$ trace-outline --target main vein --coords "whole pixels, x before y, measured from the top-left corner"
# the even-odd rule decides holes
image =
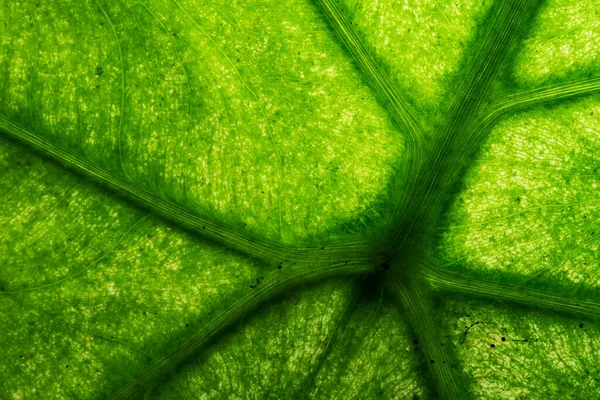
[[[470,158],[483,142],[483,135],[476,136],[469,130],[471,122],[476,116],[487,94],[492,80],[496,77],[502,62],[507,54],[512,43],[520,37],[538,6],[539,0],[512,0],[501,3],[497,9],[492,9],[493,18],[466,74],[462,84],[457,92],[442,124],[434,136],[433,150],[419,172],[420,187],[412,192],[408,200],[408,207],[397,203],[394,213],[395,225],[392,230],[389,248],[390,257],[393,258],[414,244],[420,231],[435,223],[442,206],[441,202],[447,198],[454,185],[453,182],[458,181],[461,173],[465,171],[468,163],[456,164],[460,160]],[[471,145],[466,148],[462,145],[465,141]],[[411,212],[401,212],[407,209]]]

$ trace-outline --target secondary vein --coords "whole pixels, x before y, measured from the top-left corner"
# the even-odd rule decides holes
[[[311,247],[288,247],[275,242],[223,227],[213,220],[199,215],[181,206],[144,189],[140,188],[105,170],[84,157],[65,149],[49,140],[10,121],[0,114],[0,130],[44,153],[66,165],[96,180],[120,194],[146,207],[160,215],[200,234],[248,255],[277,264],[282,263],[303,263],[308,262],[312,265],[319,265],[334,262],[366,261],[371,259],[371,246],[366,242],[359,241],[339,243],[328,243],[323,245]]]
[[[434,289],[454,293],[458,293],[484,298],[514,302],[544,309],[549,309],[594,318],[600,318],[600,303],[590,300],[559,296],[532,290],[519,286],[509,285],[465,277],[458,273],[436,269],[429,266],[423,266],[424,276]]]
[[[268,276],[255,288],[230,306],[225,312],[221,313],[207,324],[141,373],[134,381],[130,382],[112,395],[110,400],[127,399],[147,391],[165,374],[207,344],[211,339],[245,315],[255,309],[258,305],[289,288],[304,283],[335,276],[344,276],[365,274],[370,271],[370,265],[363,263],[349,263],[347,264],[335,264],[320,268],[303,267],[284,271],[276,270]]]

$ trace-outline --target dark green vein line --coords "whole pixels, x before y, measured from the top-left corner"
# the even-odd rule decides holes
[[[120,79],[121,77],[120,91],[121,89],[120,107],[118,127],[117,138],[117,144],[120,166],[124,175],[127,176],[127,172],[123,166],[122,145],[123,117],[125,113],[125,69],[123,57],[122,45],[115,27],[112,20],[102,5],[96,0],[94,1],[101,11],[108,23],[115,38],[117,44],[121,70]]]
[[[518,286],[513,286],[469,278],[457,273],[439,270],[429,266],[423,265],[422,270],[425,278],[435,290],[445,291],[453,293],[458,293],[496,300],[500,300],[527,305],[543,309],[547,309],[594,318],[600,317],[600,302],[589,300],[572,298],[543,293]]]
[[[60,198],[50,207],[32,222],[26,226],[14,237],[10,239],[9,243],[14,243],[33,229],[42,221],[51,214],[77,187],[86,181],[85,179],[81,179],[81,180],[64,192]]]
[[[381,69],[362,41],[350,22],[344,17],[344,13],[337,4],[336,0],[314,0],[332,29],[341,41],[353,59],[357,63],[360,70],[373,91],[388,113],[392,120],[405,135],[407,150],[407,160],[402,169],[397,170],[395,174],[400,174],[405,179],[400,179],[406,186],[395,195],[397,204],[396,210],[399,215],[404,215],[410,212],[410,195],[418,190],[420,183],[418,179],[418,171],[424,157],[424,150],[425,140],[422,130],[407,101],[396,89],[388,77]]]
[[[310,398],[309,388],[315,385],[315,381],[319,373],[323,368],[327,359],[332,352],[334,345],[338,344],[341,340],[347,325],[361,303],[365,291],[368,290],[368,286],[373,284],[372,277],[365,275],[355,280],[352,294],[341,315],[336,322],[333,330],[329,336],[325,350],[319,354],[315,364],[308,375],[302,388],[292,397],[297,398]],[[344,355],[349,356],[348,351]],[[356,348],[351,346],[351,349]]]
[[[64,149],[48,140],[43,138],[12,122],[0,114],[0,130],[44,153],[66,165],[101,183],[120,194],[170,220],[213,240],[249,255],[277,264],[287,262],[296,262],[300,263],[309,262],[313,265],[326,264],[341,261],[365,261],[370,259],[371,247],[367,242],[360,241],[328,244],[312,247],[289,247],[270,241],[252,236],[245,233],[222,227],[216,221],[200,216],[185,208],[138,187],[110,173],[83,157]]]
[[[409,179],[409,186],[415,186],[415,181],[417,166],[421,160],[422,148],[424,141],[422,130],[408,103],[401,94],[397,92],[388,77],[380,68],[365,46],[357,33],[346,19],[335,0],[315,0],[316,4],[333,30],[357,64],[367,82],[380,100],[392,119],[406,135],[406,140],[409,153],[409,161],[406,168],[403,172]],[[407,204],[403,199],[402,204]]]
[[[407,314],[408,319],[419,341],[431,373],[434,379],[438,393],[438,398],[447,399],[459,399],[459,389],[454,374],[451,370],[450,360],[447,354],[448,348],[442,341],[438,325],[434,320],[435,315],[431,293],[426,293],[423,288],[423,284],[410,277],[403,279],[396,276],[388,282],[387,287],[400,303]]]
[[[114,252],[123,240],[129,235],[144,221],[151,215],[149,214],[139,219],[130,227],[116,240],[114,244],[100,254],[95,260],[76,271],[54,281],[50,283],[46,283],[21,289],[11,290],[11,289],[0,292],[0,295],[11,295],[28,292],[39,291],[51,287],[55,287],[63,283],[83,274],[93,267],[109,257],[110,254]]]
[[[232,68],[240,81],[246,89],[252,96],[256,102],[264,120],[265,129],[272,144],[279,162],[278,175],[278,194],[277,198],[278,204],[278,223],[279,233],[281,236],[282,222],[282,201],[281,187],[285,174],[285,164],[281,149],[274,136],[272,131],[271,124],[267,118],[263,102],[257,94],[255,89],[245,80],[240,70],[229,56],[225,53],[212,36],[207,33],[201,26],[196,19],[192,17],[188,10],[181,5],[177,0],[173,0],[177,6],[202,34],[210,41],[213,46],[224,58]]]
[[[35,127],[36,123],[36,119],[34,116],[35,101],[33,95],[34,88],[37,78],[37,70],[41,52],[40,40],[40,36],[37,21],[32,25],[33,35],[36,43],[35,50],[35,54],[34,61],[31,65],[29,73],[29,86],[27,90],[27,98],[28,112],[30,120],[31,125]],[[30,3],[28,3],[28,7],[30,16],[32,21],[36,20],[33,10]],[[59,136],[63,133],[59,132]]]
[[[69,24],[73,33],[73,42],[75,49],[74,53],[75,57],[71,62],[71,67],[75,70],[77,70],[79,66],[79,59],[78,55],[82,53],[80,47],[80,36],[74,19],[71,14],[72,10],[68,11],[62,6],[61,2],[55,0],[54,2]],[[77,121],[77,125],[79,141],[79,145],[83,147],[83,123],[81,106],[80,95],[81,79],[78,73],[76,74],[75,81],[75,98]],[[62,134],[59,137],[61,142],[63,141]]]
[[[476,53],[459,89],[438,132],[434,136],[438,141],[434,143],[432,154],[419,173],[420,190],[411,194],[408,205],[398,204],[393,212],[393,223],[389,254],[392,258],[399,254],[404,246],[412,246],[416,239],[416,234],[428,224],[433,224],[433,220],[440,211],[440,203],[452,186],[451,181],[458,177],[449,174],[456,172],[455,166],[463,172],[467,165],[456,166],[456,161],[464,158],[466,149],[457,145],[463,143],[465,137],[469,137],[469,151],[480,146],[482,138],[474,142],[468,131],[471,122],[482,104],[492,81],[495,77],[513,42],[518,39],[537,9],[539,0],[511,0],[503,3],[492,9],[492,20],[479,49]]]
[[[180,53],[174,40],[172,35],[162,21],[156,15],[143,1],[140,1],[136,4],[140,4],[148,14],[150,14],[159,25],[164,33],[167,35],[169,43],[172,45],[176,59],[185,79],[186,87],[188,95],[187,110],[187,117],[188,121],[187,128],[187,133],[189,137],[191,137],[193,121],[192,110],[192,105],[194,94],[188,73],[183,62],[183,58]],[[188,199],[188,187],[187,176],[185,173],[183,176],[184,181],[183,185],[184,189],[185,198]],[[166,154],[165,158],[169,160],[168,149],[171,146],[166,146]],[[189,164],[189,158],[186,157],[186,170]],[[143,31],[140,26],[140,32],[144,32]]]
[[[538,0],[512,0],[494,5],[489,13],[490,24],[464,75],[462,82],[436,135],[431,154],[418,172],[419,189],[412,191],[407,200],[409,204],[397,204],[392,213],[392,222],[389,247],[385,252],[390,258],[392,267],[386,278],[388,286],[403,306],[414,329],[421,339],[423,351],[430,363],[429,367],[437,387],[439,398],[460,399],[457,373],[451,369],[434,317],[433,300],[426,281],[415,280],[419,265],[415,263],[420,247],[427,244],[429,226],[433,226],[444,205],[442,201],[453,189],[452,179],[456,178],[448,173],[458,170],[463,172],[467,165],[455,166],[455,160],[461,159],[465,149],[457,146],[462,140],[484,101],[491,83],[496,76],[514,41],[518,39],[537,8]]]
[[[488,130],[498,122],[504,116],[538,106],[592,94],[600,91],[600,76],[579,80],[571,81],[549,86],[542,87],[509,95],[497,101],[485,115],[478,119],[470,130],[473,136],[462,140],[458,147],[466,147],[471,146],[471,150],[465,150],[462,159],[457,160],[455,165],[459,165],[465,161],[465,155],[476,150],[467,142],[476,143],[481,143]]]
[[[597,76],[589,78],[564,82],[508,95],[494,104],[484,119],[491,119],[495,116],[522,110],[527,108],[534,107],[539,105],[590,94],[600,91],[600,76]]]
[[[330,25],[348,50],[364,74],[369,83],[379,96],[398,123],[406,130],[415,144],[420,145],[422,138],[421,130],[412,112],[408,103],[400,94],[396,92],[392,84],[386,75],[381,70],[362,42],[358,35],[349,22],[345,18],[340,9],[334,0],[314,0],[320,9],[321,9]]]
[[[60,316],[56,313],[40,308],[36,307],[31,304],[25,305],[25,302],[23,298],[12,296],[9,300],[23,310],[34,310],[45,318],[50,323],[62,327],[67,326],[73,330],[85,333],[104,340],[108,342],[118,343],[143,355],[149,359],[152,359],[151,355],[147,353],[140,347],[135,346],[134,344],[114,337],[110,337],[93,328],[87,328],[81,325],[75,324]],[[116,367],[116,369],[120,369],[117,364],[112,363],[108,364],[103,358],[96,354],[97,358],[102,360],[103,363]],[[120,373],[126,373],[122,369]]]
[[[320,280],[331,277],[340,276],[358,275],[370,272],[372,266],[362,263],[345,263],[316,268],[305,267],[285,270],[276,270],[272,272],[255,288],[234,303],[230,307],[215,318],[144,371],[133,381],[128,383],[109,397],[112,399],[127,399],[139,396],[151,389],[152,385],[160,381],[161,377],[173,369],[198,351],[212,339],[228,327],[267,300],[297,285],[312,281]]]

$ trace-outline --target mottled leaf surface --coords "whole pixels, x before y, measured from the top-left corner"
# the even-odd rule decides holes
[[[587,399],[600,397],[600,207],[600,62],[600,12],[594,1],[537,0],[469,1],[282,0],[277,2],[208,0],[4,1],[0,11],[0,399],[250,398],[421,399]]]

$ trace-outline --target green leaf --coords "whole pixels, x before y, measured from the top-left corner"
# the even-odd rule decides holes
[[[600,242],[600,170],[600,73],[599,56],[600,16],[593,1],[540,0],[472,1],[285,0],[278,2],[169,0],[7,2],[0,6],[0,320],[0,399],[59,398],[400,398],[594,398],[599,396]]]

